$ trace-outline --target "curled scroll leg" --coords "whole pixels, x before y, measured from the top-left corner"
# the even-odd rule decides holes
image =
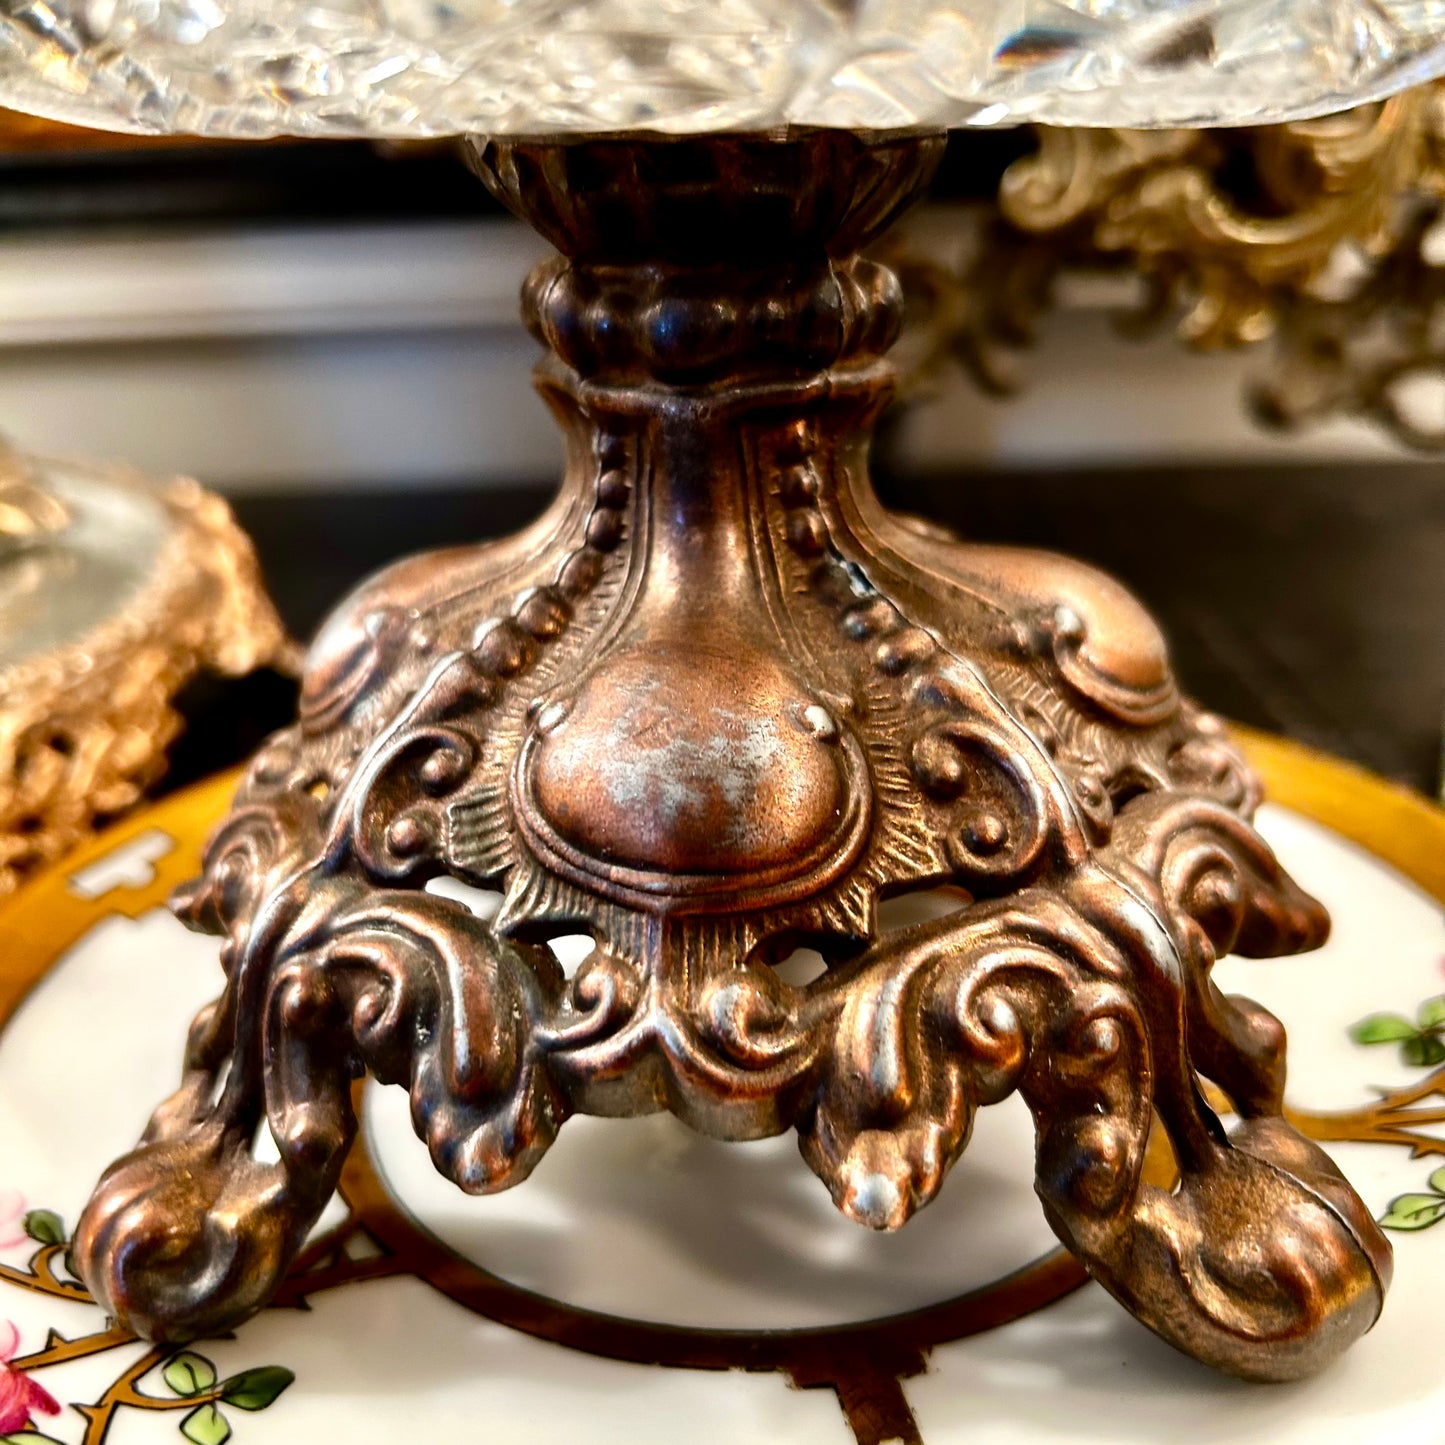
[[[141,1337],[162,1342],[179,1342],[225,1331],[260,1309],[277,1289],[333,1192],[357,1126],[350,1102],[351,1063],[345,1049],[318,1047],[335,1028],[337,1010],[324,987],[311,989],[301,1010],[290,982],[300,968],[279,968],[264,998],[263,1028],[236,1006],[230,993],[201,1013],[192,1029],[186,1074],[180,1089],[156,1111],[139,1146],[107,1169],[78,1222],[73,1244],[74,1265],[98,1304]],[[279,1158],[256,1158],[253,1145],[260,1128],[269,1127]],[[271,1085],[264,1083],[262,1060],[271,1058]],[[227,1062],[223,1088],[216,1083]]]
[[[523,1178],[550,1144],[566,1111],[530,1042],[536,1022],[554,1009],[562,984],[560,971],[541,945],[511,945],[456,903],[419,891],[381,891],[356,880],[302,877],[284,925],[261,930],[232,972],[222,1001],[203,1012],[192,1031],[188,1074],[181,1090],[157,1112],[140,1146],[106,1173],[81,1219],[74,1246],[76,1265],[98,1302],[137,1333],[153,1340],[178,1341],[231,1328],[259,1309],[277,1289],[334,1190],[357,1126],[349,1086],[363,1072],[410,1089],[413,1121],[439,1169],[471,1193],[503,1188]],[[255,1158],[251,1146],[263,1117],[277,1148],[275,1162]],[[225,1059],[230,1067],[218,1092],[216,1082]]]
[[[252,1157],[252,1133],[220,1117],[200,1115],[175,1132],[148,1131],[145,1141],[106,1171],[79,1221],[72,1246],[76,1269],[103,1310],[142,1337],[159,1342],[181,1342],[224,1331],[260,1308],[276,1290],[332,1192],[353,1130],[349,1111],[334,1117],[334,1146],[323,1160],[312,1150],[313,1169],[291,1170],[285,1161],[267,1164]],[[185,1094],[197,1091],[199,1082],[185,1086],[161,1112],[170,1112]]]
[[[1328,1364],[1375,1323],[1390,1279],[1391,1250],[1364,1205],[1326,1155],[1274,1112],[1244,1119],[1229,1136],[1204,1101],[1189,1057],[1182,965],[1162,927],[1143,925],[1133,939],[1135,996],[1149,1032],[1153,1104],[1172,1142],[1181,1173],[1176,1192],[1141,1183],[1113,1218],[1074,1209],[1041,1168],[1038,1185],[1050,1223],[1095,1277],[1139,1319],[1168,1342],[1210,1366],[1253,1380],[1288,1380],[1314,1373]],[[1255,1056],[1240,1068],[1238,1082],[1252,1081],[1256,1106],[1271,1094],[1274,1043],[1262,1018],[1242,1012],[1236,1020]],[[1211,1052],[1221,1054],[1229,1042],[1222,1032],[1211,1039]],[[1122,943],[1128,909],[1119,909],[1117,937]]]
[[[1092,1272],[1140,1320],[1166,1340],[1205,1363],[1246,1378],[1279,1381],[1307,1376],[1326,1366],[1373,1325],[1390,1278],[1390,1251],[1367,1212],[1323,1152],[1277,1118],[1247,1121],[1215,1155],[1209,1167],[1185,1174],[1175,1195],[1147,1185],[1141,1189],[1125,1227],[1106,1237],[1070,1239]],[[1050,1210],[1051,1221],[1066,1240],[1071,1233]]]

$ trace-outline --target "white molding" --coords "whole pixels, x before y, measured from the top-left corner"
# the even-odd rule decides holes
[[[527,378],[538,351],[517,320],[519,285],[545,245],[517,221],[485,221],[88,236],[58,233],[0,236],[0,429],[36,451],[127,459],[156,474],[188,472],[222,489],[543,481],[556,477],[562,452],[557,432]],[[1264,433],[1243,412],[1246,378],[1267,363],[1266,351],[1193,355],[1165,334],[1141,345],[1116,336],[1101,309],[1121,299],[1111,287],[1079,286],[1064,293],[1065,306],[1043,319],[1037,348],[1019,358],[1025,388],[1007,403],[981,397],[960,375],[944,379],[936,398],[913,408],[898,431],[899,462],[917,468],[1109,466],[1167,463],[1321,463],[1410,457],[1375,430],[1342,420],[1290,435]]]
[[[942,376],[927,399],[920,399],[904,417],[896,439],[898,464],[908,468],[944,470],[956,466],[997,466],[1005,469],[1183,465],[1279,465],[1423,460],[1373,426],[1341,416],[1287,432],[1262,428],[1247,413],[1250,380],[1268,372],[1269,347],[1200,353],[1184,347],[1167,328],[1143,341],[1121,336],[1103,308],[1051,311],[1039,323],[1036,344],[1018,357],[1019,393],[1002,401],[983,396],[960,369]]]
[[[51,232],[0,237],[0,347],[165,341],[176,339],[350,334],[410,330],[456,330],[516,326],[519,280],[545,250],[544,243],[518,222],[498,221],[258,229],[90,236]]]

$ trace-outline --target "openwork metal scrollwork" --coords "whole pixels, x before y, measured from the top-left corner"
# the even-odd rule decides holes
[[[1143,285],[1140,298],[1116,316],[1123,332],[1137,335],[1171,325],[1184,343],[1205,350],[1270,342],[1269,359],[1250,388],[1249,404],[1265,425],[1292,426],[1334,414],[1361,416],[1417,450],[1445,447],[1445,411],[1424,392],[1445,384],[1439,227],[1445,212],[1445,88],[1433,83],[1335,116],[1235,131],[1037,129],[1038,151],[1014,163],[1003,176],[996,210],[972,218],[973,235],[960,260],[919,239],[889,245],[888,258],[918,301],[919,333],[911,349],[920,375],[952,357],[992,392],[1010,390],[1018,381],[1012,355],[1029,342],[1063,275],[1074,270],[1125,272]]]
[[[227,1328],[276,1290],[338,1180],[356,1128],[350,1086],[363,1071],[408,1090],[413,1124],[440,1172],[473,1193],[522,1181],[572,1114],[672,1111],[700,1131],[735,1140],[795,1130],[803,1155],[845,1213],[871,1228],[895,1229],[933,1197],[964,1149],[975,1112],[1018,1091],[1035,1115],[1037,1189],[1050,1224],[1091,1273],[1162,1337],[1218,1367],[1265,1379],[1318,1369],[1374,1322],[1390,1272],[1389,1248],[1351,1188],[1282,1115],[1283,1031],[1256,1005],[1219,995],[1208,975],[1217,955],[1295,952],[1324,939],[1325,913],[1286,878],[1250,823],[1259,789],[1215,721],[1179,697],[1158,628],[1121,587],[1066,559],[960,541],[881,509],[867,480],[867,432],[887,399],[903,298],[890,272],[855,255],[925,182],[943,142],[819,132],[767,138],[476,143],[476,169],[564,253],[535,272],[524,295],[528,325],[550,347],[537,379],[568,435],[568,474],[556,504],[520,537],[400,563],[343,604],[311,649],[299,721],[260,752],[178,912],[219,941],[226,988],[194,1024],[183,1085],[100,1184],[74,1235],[74,1260],[96,1298],[143,1335],[172,1340]],[[942,885],[956,890],[957,910],[903,932],[879,934],[878,900]],[[1157,1116],[1180,1166],[1173,1192],[1144,1177],[1145,1145]],[[489,922],[427,887],[448,876],[502,895]],[[800,945],[820,953],[826,972],[800,986],[776,966]],[[593,947],[570,978],[549,943],[581,932]],[[1203,1077],[1226,1091],[1240,1119],[1232,1133],[1205,1101]],[[275,1137],[275,1160],[252,1147],[263,1126]]]

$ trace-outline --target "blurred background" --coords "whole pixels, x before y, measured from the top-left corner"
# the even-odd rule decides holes
[[[0,144],[0,428],[32,452],[127,460],[155,475],[189,473],[226,497],[255,541],[280,612],[303,639],[348,586],[396,554],[512,530],[542,505],[557,477],[561,444],[527,377],[538,352],[517,319],[518,286],[543,245],[499,208],[446,145],[381,149],[361,143],[208,144],[122,141],[10,119]],[[880,433],[876,475],[887,500],[978,536],[1059,547],[1107,567],[1141,594],[1167,627],[1184,684],[1213,709],[1342,755],[1425,792],[1438,793],[1445,679],[1445,468],[1365,422],[1336,416],[1290,432],[1262,430],[1244,402],[1261,357],[1249,348],[1191,352],[1165,326],[1140,340],[1122,336],[1113,313],[1130,302],[1128,276],[1064,277],[1016,364],[1016,394],[987,396],[964,365],[941,365],[915,383]],[[176,783],[236,758],[290,712],[291,683],[268,673],[242,682],[194,683],[184,702],[193,724],[174,756]],[[1025,131],[955,137],[929,207],[910,233],[935,250],[969,229],[1009,164],[1035,144]]]

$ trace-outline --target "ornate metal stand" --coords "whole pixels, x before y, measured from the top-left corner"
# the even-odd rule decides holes
[[[227,989],[193,1026],[183,1085],[100,1185],[75,1234],[75,1262],[98,1300],[143,1335],[174,1340],[231,1326],[269,1298],[331,1193],[354,1130],[350,1084],[365,1070],[410,1089],[414,1122],[440,1170],[471,1192],[523,1180],[572,1111],[623,1115],[668,1108],[704,1132],[738,1140],[796,1128],[804,1156],[851,1218],[892,1229],[933,1196],[966,1142],[974,1110],[1021,1090],[1038,1123],[1037,1192],[1058,1236],[1132,1312],[1181,1349],[1240,1375],[1283,1379],[1321,1367],[1372,1324],[1389,1277],[1389,1246],[1329,1159],[1282,1120],[1283,1030],[1265,1011],[1210,984],[1216,955],[1303,950],[1325,937],[1325,913],[1291,884],[1249,824],[1257,787],[1214,721],[1177,696],[1156,626],[1118,586],[1065,559],[962,542],[880,508],[866,479],[868,429],[885,400],[901,302],[891,274],[857,255],[926,180],[942,140],[816,132],[767,137],[475,144],[476,169],[565,255],[537,269],[525,290],[527,322],[551,350],[538,381],[568,434],[568,478],[554,507],[521,537],[401,563],[345,603],[312,649],[299,722],[258,756],[179,913],[222,939]],[[875,901],[948,883],[960,890],[956,912],[880,937]],[[491,923],[423,885],[446,874],[505,893]],[[1156,1117],[1179,1160],[1175,1192],[1141,1183],[1141,1164]],[[772,967],[801,944],[820,950],[829,970],[809,987],[792,987]],[[582,930],[596,947],[569,979],[547,941]],[[1203,1099],[1201,1075],[1228,1094],[1240,1118],[1230,1134]],[[252,1140],[268,1121],[280,1162],[257,1159]]]

